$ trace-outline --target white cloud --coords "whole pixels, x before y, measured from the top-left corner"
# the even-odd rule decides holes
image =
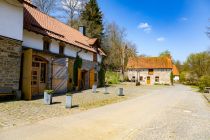
[[[165,38],[164,37],[160,37],[156,39],[158,42],[164,42],[165,40]]]
[[[189,19],[185,17],[183,17],[182,16],[181,21],[187,21]]]
[[[152,28],[146,21],[145,23],[141,23],[138,25],[138,29],[142,29],[144,31],[148,33],[152,30]]]

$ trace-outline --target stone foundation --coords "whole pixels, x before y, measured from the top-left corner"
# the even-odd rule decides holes
[[[0,36],[0,88],[11,88],[14,90],[18,90],[19,88],[20,71],[21,61],[22,42],[17,40],[15,40]]]

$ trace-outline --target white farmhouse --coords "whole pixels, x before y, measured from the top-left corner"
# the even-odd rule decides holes
[[[1,18],[0,27],[0,91],[2,89],[9,88],[15,91],[17,90],[22,91],[24,98],[30,100],[34,96],[42,94],[45,89],[52,89],[59,93],[63,93],[72,88],[73,84],[77,86],[80,89],[86,89],[92,87],[93,84],[98,82],[98,74],[99,66],[105,53],[103,51],[100,47],[100,44],[96,38],[89,38],[85,36],[84,27],[80,28],[82,32],[80,32],[41,12],[28,0],[0,0],[0,20]],[[75,59],[77,55],[82,59],[82,67],[78,71],[78,83],[73,83],[73,67]]]
[[[135,58],[131,58],[128,60],[127,69],[128,79],[131,81],[140,82],[140,84],[145,85],[164,84],[171,85],[171,77],[173,65],[171,58],[167,57],[133,57]]]

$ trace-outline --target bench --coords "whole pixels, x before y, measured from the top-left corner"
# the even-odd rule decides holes
[[[204,89],[204,93],[210,93],[210,87],[205,87]]]
[[[1,87],[0,90],[0,97],[1,97],[5,98],[3,97],[13,96],[18,100],[22,99],[21,98],[21,91],[15,90],[14,90],[11,88],[5,87]]]
[[[10,88],[2,87],[4,88],[0,88],[0,96],[10,96],[15,95],[13,90]]]

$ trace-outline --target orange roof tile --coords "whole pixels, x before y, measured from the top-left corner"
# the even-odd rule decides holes
[[[152,68],[167,68],[172,69],[173,66],[172,61],[170,58],[166,57],[132,57],[134,58],[130,58],[128,61],[127,68],[130,69],[135,68],[133,69],[143,68],[147,69]]]
[[[173,65],[173,69],[172,72],[173,70],[173,75],[178,76],[180,75],[178,68],[177,69],[176,65]]]
[[[75,46],[89,51],[97,53],[100,50],[95,50],[97,49],[91,46],[93,44],[98,40],[94,38],[92,39],[91,39],[85,36],[77,30],[72,28],[69,26],[47,15],[36,9],[37,8],[32,5],[28,3],[30,2],[29,0],[25,0],[24,7],[24,29],[26,29],[33,32],[44,35],[44,36],[48,36],[50,37],[64,42]]]

